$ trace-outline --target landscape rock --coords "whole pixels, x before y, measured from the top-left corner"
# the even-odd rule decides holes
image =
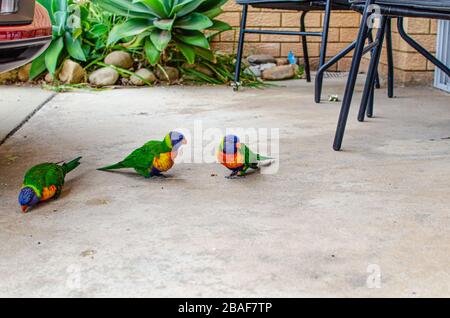
[[[261,77],[263,71],[276,67],[276,64],[272,63],[264,63],[266,64],[254,65],[253,65],[247,68],[244,72],[247,74],[252,74],[257,77]]]
[[[23,66],[18,69],[18,79],[23,82],[27,82],[29,80],[29,76],[31,67],[31,63],[30,63]]]
[[[92,85],[99,86],[105,86],[114,85],[117,81],[119,78],[119,73],[115,70],[110,67],[103,67],[91,73],[89,77],[89,81]]]
[[[201,73],[210,77],[214,77],[215,75],[213,71],[209,68],[207,66],[201,65],[192,64],[184,63],[183,66],[183,68],[189,69],[193,69]]]
[[[286,58],[276,58],[276,65],[278,66],[285,65],[289,65],[290,63],[288,59]]]
[[[44,80],[46,81],[44,82],[51,83],[54,81],[54,77],[49,71],[45,76]]]
[[[199,72],[205,75],[210,77],[214,77],[215,74],[214,73],[211,69],[203,65],[196,65],[194,69]]]
[[[179,78],[179,72],[177,68],[168,66],[164,66],[165,74],[160,68],[156,68],[156,75],[158,79],[162,81],[166,81],[173,82],[178,80]]]
[[[114,51],[107,55],[104,60],[104,63],[116,66],[121,68],[128,69],[132,67],[134,62],[131,56],[128,52],[122,51]]]
[[[18,80],[18,70],[16,69],[17,70],[12,70],[4,73],[0,73],[0,84],[3,84],[12,83]]]
[[[261,71],[259,67],[259,65],[253,65],[251,66],[250,66],[244,70],[244,74],[251,75],[253,75],[257,77],[261,77]]]
[[[151,83],[153,83],[156,81],[156,77],[153,72],[145,68],[138,69],[135,73],[147,81]],[[138,77],[134,75],[133,74],[130,78],[130,82],[134,85],[138,86],[142,86],[146,83],[143,80]]]
[[[80,83],[84,81],[86,75],[85,71],[81,65],[69,59],[65,61],[59,74],[59,80],[67,84],[76,84]]]
[[[298,65],[284,65],[282,66],[277,66],[266,70],[262,72],[262,78],[265,80],[281,80],[294,78],[296,74],[298,69]]]
[[[269,55],[259,54],[261,55],[251,55],[247,57],[247,61],[252,65],[271,63],[272,63],[276,64],[276,60],[273,56]]]

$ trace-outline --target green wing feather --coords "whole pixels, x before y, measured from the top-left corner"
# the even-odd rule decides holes
[[[25,174],[23,186],[29,186],[33,188],[37,191],[40,197],[44,188],[53,185],[60,189],[64,183],[64,178],[65,174],[63,168],[57,164],[53,163],[44,163],[36,166],[32,168]]]
[[[82,157],[79,157],[69,162],[61,165],[54,163],[45,163],[37,165],[28,170],[25,175],[24,179],[23,186],[29,186],[33,188],[38,191],[38,195],[41,196],[43,188],[52,186],[56,186],[60,190],[64,184],[64,179],[66,174],[76,168],[80,164],[79,161]]]
[[[133,168],[138,170],[147,169],[151,168],[155,157],[159,157],[163,153],[172,151],[164,142],[160,141],[149,141],[141,147],[135,150],[123,160],[116,164],[97,169],[100,170],[109,170],[125,168]]]
[[[241,143],[241,146],[239,150],[242,154],[244,158],[244,161],[245,165],[249,166],[256,165],[260,161],[266,160],[273,159],[273,158],[260,155],[251,151],[249,147],[244,144]]]

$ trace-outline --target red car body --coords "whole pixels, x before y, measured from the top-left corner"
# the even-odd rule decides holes
[[[52,37],[52,30],[51,21],[45,8],[40,5],[33,0],[0,0],[0,72],[4,72],[16,68],[29,62],[38,56],[47,48],[51,41]]]

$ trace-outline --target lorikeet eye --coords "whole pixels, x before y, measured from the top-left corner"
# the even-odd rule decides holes
[[[183,134],[175,131],[170,133],[170,137],[172,145],[173,146],[174,146],[180,143],[184,140],[184,138]]]

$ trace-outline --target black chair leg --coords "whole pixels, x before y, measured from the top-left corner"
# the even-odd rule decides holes
[[[408,35],[404,29],[403,22],[403,17],[399,17],[398,19],[397,17],[397,25],[398,31],[403,40],[404,40],[412,47],[416,50],[437,67],[443,71],[446,75],[450,77],[450,68],[443,63],[434,56],[423,47],[421,45]]]
[[[306,76],[306,80],[307,82],[311,82],[310,64],[309,59],[308,47],[307,42],[307,38],[306,36],[302,36],[303,55],[304,61],[304,69]],[[305,17],[308,12],[309,11],[304,11],[301,15],[300,22],[301,28],[301,32],[305,32],[306,31],[305,22]]]
[[[337,151],[341,150],[346,125],[351,104],[354,90],[359,70],[360,64],[363,54],[365,43],[369,29],[367,23],[369,15],[373,13],[367,11],[367,6],[372,4],[374,1],[367,0],[364,12],[358,35],[357,42],[352,61],[351,69],[349,73],[340,113],[333,145],[333,149]]]
[[[319,69],[325,64],[327,48],[327,44],[329,31],[330,16],[331,10],[331,0],[328,0],[326,4],[325,11],[323,27],[321,44],[319,62]],[[316,103],[320,103],[320,98],[323,80],[324,72],[318,72],[316,75]]]
[[[372,88],[370,95],[366,113],[367,117],[371,118],[373,117],[374,101],[374,93],[375,91],[373,87]]]
[[[388,71],[387,78],[387,85],[388,97],[393,99],[394,95],[394,65],[393,58],[392,37],[392,29],[391,25],[392,21],[392,18],[388,18],[387,24],[386,27],[386,40],[387,62]]]
[[[319,68],[323,65],[325,64],[327,48],[328,36],[329,32],[329,28],[331,9],[331,0],[328,0],[326,3],[324,19],[322,34],[322,40],[321,44],[320,55]]]
[[[381,87],[380,82],[379,74],[377,70],[377,72],[375,82],[375,86],[378,90]],[[373,36],[371,31],[369,31],[368,36],[368,42],[369,44],[373,42]],[[373,54],[373,50],[371,54],[372,56]]]
[[[323,65],[320,67],[316,74],[315,83],[315,102],[320,104],[323,82],[323,75],[325,71],[344,57],[354,49],[356,45],[356,41],[354,41],[343,50],[333,57]]]
[[[373,116],[373,109],[374,89],[376,76],[379,63],[380,60],[385,33],[387,21],[387,17],[383,16],[381,19],[381,24],[376,37],[377,44],[373,52],[370,63],[365,85],[358,115],[358,119],[360,122],[364,121],[365,113],[367,109],[369,118]]]
[[[233,90],[236,91],[239,89],[240,83],[240,76],[242,61],[243,50],[245,37],[246,20],[247,20],[248,5],[243,5],[242,17],[240,27],[239,39],[237,53],[235,69],[235,77],[233,85]]]

